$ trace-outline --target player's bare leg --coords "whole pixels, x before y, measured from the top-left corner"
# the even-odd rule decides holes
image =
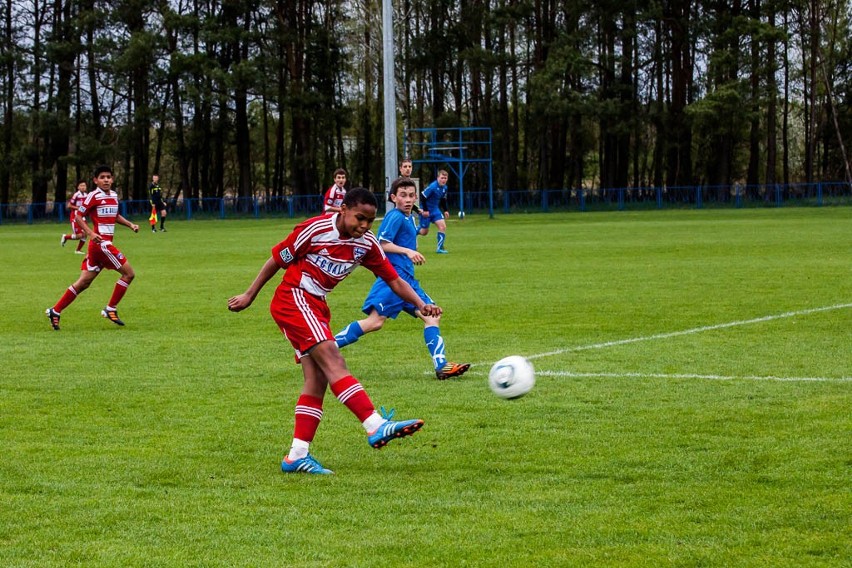
[[[325,376],[310,356],[304,356],[301,361],[304,378],[303,389],[296,404],[293,439],[288,454],[282,459],[281,468],[284,473],[332,474],[333,471],[322,466],[309,452],[310,446],[322,417],[323,400],[328,382]]]
[[[378,314],[377,310],[372,310],[370,314],[364,319],[352,322],[334,336],[338,349],[356,342],[365,334],[380,330],[383,326],[387,318]]]
[[[57,303],[52,307],[47,309],[45,313],[49,320],[53,329],[59,332],[60,328],[60,320],[61,312],[77,298],[80,293],[87,289],[98,275],[100,273],[94,271],[82,270],[80,276],[64,293]]]
[[[368,444],[377,449],[382,447],[395,438],[411,435],[422,427],[423,420],[392,421],[393,411],[379,414],[360,382],[351,375],[341,354],[334,341],[323,341],[311,349],[309,356],[324,374],[333,393],[361,422],[368,435]]]
[[[125,294],[130,284],[135,277],[135,272],[128,261],[117,270],[122,275],[116,283],[111,297],[106,307],[102,310],[101,315],[117,325],[121,326],[125,325],[118,315],[117,310],[117,306]]]

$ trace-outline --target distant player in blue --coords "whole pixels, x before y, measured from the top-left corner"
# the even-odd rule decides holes
[[[339,349],[355,342],[364,334],[380,330],[387,318],[395,319],[401,310],[424,321],[424,339],[434,364],[436,377],[440,380],[463,375],[471,365],[448,362],[445,353],[445,345],[439,329],[440,316],[427,316],[395,294],[382,279],[377,279],[364,302],[362,309],[368,318],[352,322],[334,336]],[[431,300],[414,276],[414,264],[424,264],[426,258],[417,251],[417,232],[412,214],[412,208],[417,197],[417,189],[412,179],[402,176],[392,182],[389,196],[395,207],[387,213],[376,235],[382,248],[401,278],[407,282],[424,301],[431,304]]]
[[[446,170],[439,170],[437,179],[426,187],[422,192],[421,205],[421,215],[419,229],[419,234],[425,236],[429,231],[430,224],[434,223],[437,228],[437,253],[442,254],[449,253],[444,247],[446,235],[446,224],[445,219],[449,218],[449,212],[446,197],[448,190],[447,186],[448,174]]]

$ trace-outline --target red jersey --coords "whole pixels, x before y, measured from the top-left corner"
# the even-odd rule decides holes
[[[277,264],[286,271],[281,284],[293,288],[299,288],[322,299],[340,282],[350,274],[358,265],[362,265],[384,280],[389,281],[398,278],[398,274],[388,260],[373,233],[368,231],[360,238],[345,238],[340,236],[336,224],[339,214],[311,218],[297,225],[287,238],[273,247],[272,256]]]
[[[334,184],[326,192],[324,196],[324,211],[328,213],[329,207],[333,207],[340,208],[346,195],[346,190]]]
[[[81,206],[87,194],[78,190],[71,197],[68,202],[70,213],[69,217],[73,220],[77,214],[77,209],[70,209],[71,206],[78,208]]]
[[[97,188],[87,194],[83,202],[79,207],[79,214],[86,217],[95,233],[96,233],[105,240],[112,241],[114,236],[116,220],[119,213],[119,203],[117,193],[111,190],[105,192],[99,188]]]

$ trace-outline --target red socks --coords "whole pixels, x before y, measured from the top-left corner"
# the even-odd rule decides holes
[[[349,375],[330,385],[332,392],[362,423],[375,412],[375,408],[369,397],[361,384],[353,376]]]
[[[323,399],[304,394],[301,394],[298,400],[295,409],[295,415],[294,438],[310,443],[313,439],[322,418],[323,413],[322,409]]]
[[[107,305],[108,307],[112,308],[116,308],[118,304],[125,294],[130,283],[125,282],[123,279],[119,279],[116,283],[111,297]]]
[[[76,298],[78,294],[73,285],[66,290],[60,299],[53,308],[54,311],[61,313],[62,310],[73,302]]]

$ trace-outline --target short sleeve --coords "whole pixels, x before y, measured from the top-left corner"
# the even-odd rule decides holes
[[[303,222],[296,226],[292,232],[282,241],[272,248],[272,257],[276,263],[280,268],[285,269],[295,260],[298,254],[296,247],[296,241],[298,237],[304,230],[307,222]]]
[[[387,214],[381,224],[377,238],[380,241],[385,241],[394,243],[400,229],[403,216],[396,214]]]

